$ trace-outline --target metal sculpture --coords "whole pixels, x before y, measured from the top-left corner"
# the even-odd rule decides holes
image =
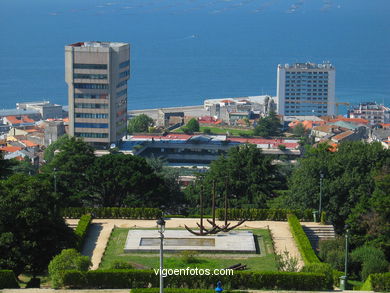
[[[220,232],[228,232],[236,228],[244,223],[246,219],[240,221],[235,225],[231,226],[231,223],[228,223],[228,196],[227,179],[225,182],[224,211],[224,225],[220,226],[216,224],[216,186],[215,181],[213,181],[212,204],[212,220],[207,219],[207,221],[211,226],[211,228],[206,228],[203,223],[204,212],[203,205],[203,185],[201,186],[200,199],[200,223],[196,223],[200,231],[195,231],[187,226],[185,224],[184,226],[189,232],[193,234],[198,236],[202,236],[216,234]]]

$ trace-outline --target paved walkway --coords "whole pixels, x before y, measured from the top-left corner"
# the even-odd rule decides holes
[[[138,220],[116,219],[94,219],[88,234],[86,240],[83,250],[83,254],[90,256],[92,264],[92,270],[98,269],[112,231],[114,227],[127,228],[157,228],[156,221],[154,220]],[[299,259],[299,266],[303,266],[303,261],[297,248],[294,241],[287,222],[273,221],[247,221],[240,227],[243,229],[250,229],[265,228],[269,227],[274,241],[275,249],[279,254],[285,250],[289,251],[290,255]],[[184,224],[192,228],[196,228],[196,224],[200,219],[186,218],[174,218],[166,220],[166,228],[184,228]],[[74,225],[79,220],[67,219],[67,223],[70,225]],[[222,224],[222,221],[217,221],[217,224]],[[232,221],[233,225],[236,222]]]

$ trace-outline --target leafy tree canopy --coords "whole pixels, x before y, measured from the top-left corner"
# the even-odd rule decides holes
[[[282,127],[281,123],[275,112],[271,111],[273,112],[270,112],[269,116],[262,118],[259,119],[253,133],[254,135],[259,136],[265,137],[280,136],[282,133],[281,129]]]
[[[121,154],[109,154],[101,157],[97,157],[86,173],[86,177],[89,184],[89,192],[95,199],[99,205],[109,207],[119,206],[138,207],[142,206],[149,207],[159,207],[164,202],[170,202],[169,194],[167,194],[163,181],[146,162],[145,159],[137,156],[132,156]]]
[[[128,127],[128,132],[131,133],[148,132],[149,127],[151,127],[155,124],[154,123],[153,119],[145,114],[141,114],[129,120]]]
[[[12,269],[18,275],[22,272],[29,272],[35,275],[42,272],[46,269],[51,258],[65,248],[74,246],[75,242],[74,233],[65,223],[59,212],[58,206],[49,183],[44,177],[32,176],[18,174],[0,182],[0,269]]]
[[[227,191],[230,198],[230,207],[248,207],[265,208],[267,199],[273,195],[273,190],[280,185],[280,174],[277,166],[272,164],[272,158],[266,156],[254,145],[244,145],[229,149],[227,156],[223,156],[211,163],[210,168],[201,184],[189,187],[186,191],[187,197],[191,199],[195,205],[199,197],[200,187],[203,183],[206,201],[210,202],[210,194],[212,190],[213,183],[215,183],[218,195],[221,195]],[[220,201],[224,199],[220,196]]]
[[[94,149],[80,138],[70,137],[72,138],[63,138],[59,146],[58,151],[55,156],[51,159],[50,163],[46,164],[43,169],[44,173],[51,178],[52,186],[56,185],[57,189],[57,194],[61,199],[61,203],[65,206],[80,206],[82,203],[82,199],[86,194],[86,190],[89,185],[86,179],[85,175],[95,160]]]
[[[300,160],[297,168],[295,168],[289,181],[290,194],[286,199],[286,205],[291,208],[311,208],[318,209],[319,199],[320,173],[324,174],[323,185],[322,207],[338,232],[342,232],[346,221],[352,225],[351,232],[356,242],[359,234],[366,239],[361,241],[378,239],[379,235],[383,236],[387,233],[380,228],[380,224],[389,220],[389,188],[390,150],[384,150],[380,143],[367,144],[360,142],[346,142],[340,144],[337,152],[328,151],[328,146],[323,144],[316,148],[312,148],[306,153],[306,157]],[[369,215],[371,213],[378,215],[375,221]],[[370,224],[364,220],[364,216],[370,218]]]
[[[200,128],[200,126],[198,120],[194,118],[193,118],[189,120],[186,125],[185,128],[186,129],[190,132],[192,133],[197,132],[199,132]]]

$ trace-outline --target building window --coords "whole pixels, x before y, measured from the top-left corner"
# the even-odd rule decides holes
[[[108,104],[100,104],[84,103],[75,103],[75,108],[79,108],[94,109],[100,109],[98,108],[103,109],[108,108]]]
[[[91,69],[106,70],[107,68],[107,64],[73,64],[73,68],[76,69]]]
[[[108,84],[98,84],[82,83],[75,83],[74,86],[74,88],[87,89],[108,89]]]
[[[127,89],[124,89],[124,90],[117,92],[117,97],[124,96],[122,95],[127,95]]]
[[[102,80],[103,79],[107,79],[107,74],[84,74],[76,73],[73,75],[74,79],[98,79]]]
[[[125,61],[119,64],[119,68],[124,68],[130,65],[130,61],[128,60],[126,61]]]
[[[108,134],[106,133],[84,133],[76,132],[75,135],[76,137],[93,138],[108,138]]]
[[[119,78],[123,78],[129,76],[130,75],[130,71],[129,70],[125,70],[127,71],[124,71],[119,74]]]
[[[74,96],[75,98],[84,99],[106,99],[108,98],[108,94],[98,94],[100,95],[94,94],[75,94]]]
[[[124,80],[122,81],[117,84],[117,88],[119,88],[126,85],[127,84],[127,80]]]
[[[74,123],[74,127],[77,128],[108,128],[108,124],[106,123]]]
[[[106,119],[108,118],[108,114],[102,113],[75,113],[75,118],[83,118],[100,119]]]

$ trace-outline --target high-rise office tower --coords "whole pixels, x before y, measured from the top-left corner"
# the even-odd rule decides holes
[[[130,51],[129,44],[125,43],[111,42],[80,42],[65,46],[65,79],[68,85],[69,123],[69,134],[72,136],[81,137],[87,142],[98,148],[107,147],[109,144],[116,143],[126,134],[127,120],[127,84],[130,74]]]
[[[303,116],[312,115],[318,116],[329,115],[335,115],[336,104],[335,93],[335,67],[329,63],[318,64],[310,63],[297,63],[290,65],[278,65],[277,76],[277,86],[278,114],[288,116],[295,116],[299,115]]]

